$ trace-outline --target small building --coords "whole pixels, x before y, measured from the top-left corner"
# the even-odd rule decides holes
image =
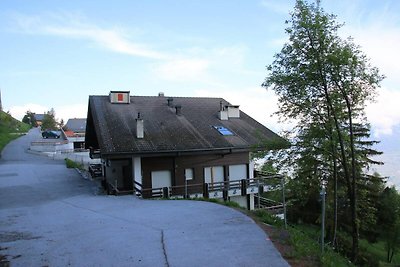
[[[90,158],[101,158],[103,169],[104,183],[109,190],[134,192],[143,197],[162,196],[223,198],[232,200],[249,209],[254,208],[254,193],[258,192],[254,178],[254,164],[251,158],[251,151],[267,149],[266,142],[282,142],[283,139],[239,109],[238,105],[233,105],[221,98],[189,97],[168,97],[163,94],[156,96],[131,96],[129,91],[111,91],[109,95],[89,97],[85,145],[90,150]]]
[[[37,126],[41,126],[43,122],[45,115],[46,114],[36,114],[35,112],[34,116],[36,123]]]
[[[73,146],[74,150],[79,150],[84,149],[85,145],[86,120],[86,118],[73,118],[68,120],[66,124],[63,128],[68,140],[73,143]]]

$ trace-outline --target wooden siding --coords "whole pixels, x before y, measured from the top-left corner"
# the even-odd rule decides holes
[[[243,152],[241,153],[234,153],[222,155],[213,154],[192,156],[164,157],[148,157],[142,158],[142,172],[143,178],[142,182],[143,188],[151,188],[151,172],[154,171],[167,170],[171,171],[171,182],[173,186],[181,185],[185,185],[185,168],[192,168],[194,171],[194,176],[192,180],[188,180],[188,185],[193,184],[199,184],[204,183],[204,167],[220,166],[224,166],[224,177],[227,181],[229,174],[229,165],[244,164],[249,164],[249,152]],[[242,178],[248,178],[247,176]]]

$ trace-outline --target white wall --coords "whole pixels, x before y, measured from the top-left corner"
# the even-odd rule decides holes
[[[48,142],[44,141],[40,141],[36,142],[31,142],[30,149],[30,150],[38,152],[50,152],[73,151],[73,143],[69,143],[65,141]]]
[[[141,162],[141,158],[139,157],[134,157],[133,159],[132,157],[133,169],[132,167],[133,175],[134,176],[132,176],[134,180],[135,181],[141,184],[142,184],[142,177]]]
[[[250,160],[249,163],[249,176],[247,176],[251,179],[254,178],[254,168],[255,164],[253,160]]]
[[[249,210],[254,210],[255,206],[254,198],[254,194],[249,194],[250,199],[249,203],[250,201],[250,205]]]
[[[242,207],[248,209],[247,202],[247,196],[231,196],[229,200],[237,203]]]

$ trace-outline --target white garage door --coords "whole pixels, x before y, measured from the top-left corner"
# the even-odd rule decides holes
[[[247,177],[247,168],[246,164],[242,164],[238,165],[230,165],[229,168],[229,177],[230,181],[237,180],[246,179]]]
[[[171,185],[171,172],[168,170],[164,170],[166,171],[152,171],[151,174],[152,184],[152,188],[170,187]]]
[[[223,182],[224,180],[224,170],[223,166],[215,166],[213,167],[208,167],[204,168],[205,178],[205,183]]]

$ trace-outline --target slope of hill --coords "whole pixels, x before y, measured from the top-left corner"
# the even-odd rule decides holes
[[[7,143],[25,133],[30,129],[30,126],[15,119],[10,115],[2,111],[0,111],[0,153]]]

